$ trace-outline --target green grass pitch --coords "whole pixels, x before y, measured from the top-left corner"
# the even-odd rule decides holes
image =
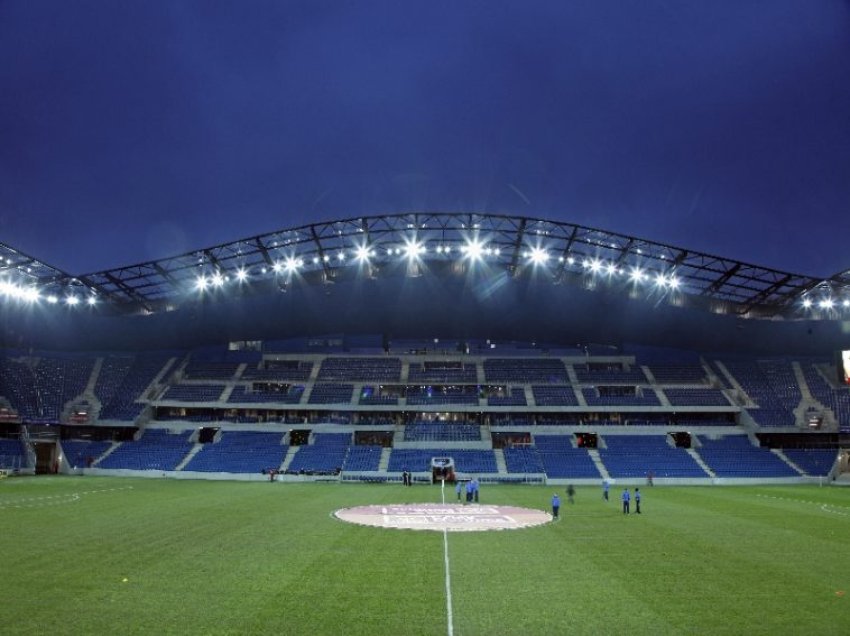
[[[448,635],[444,538],[442,532],[387,530],[345,524],[331,516],[337,508],[366,504],[440,502],[440,487],[322,483],[285,484],[101,478],[35,477],[0,481],[0,631],[4,634],[145,634]],[[559,490],[564,500],[561,521],[525,530],[447,534],[453,634],[458,636],[564,634],[848,634],[850,615],[850,489],[823,487],[644,487],[643,515],[621,515],[616,487],[607,505],[598,488],[578,487],[575,505],[569,505],[561,487],[483,485],[481,502],[547,509],[552,492]]]

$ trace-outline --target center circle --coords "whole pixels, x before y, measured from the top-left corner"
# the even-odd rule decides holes
[[[422,504],[394,504],[361,506],[337,510],[333,516],[343,521],[360,525],[386,528],[401,529],[464,532],[519,529],[537,526],[551,521],[552,517],[549,513],[539,510],[512,506],[421,503]]]

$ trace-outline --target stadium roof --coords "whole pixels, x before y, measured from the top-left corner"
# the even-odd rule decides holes
[[[424,212],[358,217],[286,229],[192,251],[177,256],[83,275],[71,275],[0,243],[0,283],[5,294],[60,302],[88,300],[105,309],[125,313],[150,313],[172,308],[215,287],[249,293],[299,284],[332,283],[341,272],[357,268],[372,279],[404,267],[407,276],[446,268],[481,268],[492,273],[536,276],[538,282],[579,285],[589,289],[618,286],[633,296],[654,294],[674,303],[745,317],[771,318],[834,317],[848,305],[850,278],[846,272],[825,280],[777,270],[590,227],[523,216],[473,213],[428,213]]]

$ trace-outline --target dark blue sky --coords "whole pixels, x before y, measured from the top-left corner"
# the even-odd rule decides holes
[[[583,224],[810,275],[828,275],[850,267],[850,3],[838,0],[641,0],[617,2],[329,2],[28,1],[0,1],[0,240],[75,274],[116,267],[305,223],[358,215],[419,210],[510,212]]]

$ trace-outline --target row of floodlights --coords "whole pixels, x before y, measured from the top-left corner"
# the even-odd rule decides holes
[[[583,259],[580,264],[586,272],[614,277],[625,276],[633,283],[653,282],[656,286],[670,290],[677,290],[680,286],[680,280],[675,275],[658,272],[654,274],[636,266],[625,269],[616,264],[596,259]],[[451,255],[454,249],[459,251],[462,258],[475,262],[490,256],[501,256],[501,248],[488,246],[483,242],[471,241],[458,248],[447,245],[437,245],[432,251],[438,255]],[[352,258],[359,264],[366,264],[378,254],[377,249],[365,245],[354,248],[348,256],[344,250],[338,251],[333,259],[329,254],[316,255],[312,257],[313,266],[335,260],[340,263]],[[573,256],[559,256],[556,260],[543,247],[533,247],[522,252],[522,258],[534,266],[543,266],[553,260],[573,267],[577,261]],[[399,256],[414,262],[428,253],[427,245],[414,241],[409,241],[403,246],[386,249],[387,257]],[[292,256],[284,260],[274,262],[269,266],[260,268],[260,274],[267,275],[270,271],[276,274],[294,274],[306,264],[304,259]],[[228,276],[218,272],[211,275],[201,274],[195,281],[196,288],[201,291],[222,286],[229,280]],[[249,271],[241,267],[233,274],[238,282],[245,282],[249,277]]]
[[[840,302],[830,297],[826,297],[814,302],[811,298],[805,298],[802,302],[803,307],[806,309],[818,308],[824,310],[831,310],[840,307],[847,309],[850,308],[850,299],[845,299]]]
[[[84,299],[79,296],[74,294],[70,294],[61,298],[53,294],[42,296],[39,290],[34,286],[25,287],[6,281],[0,280],[0,296],[29,303],[37,303],[41,301],[45,301],[49,304],[57,304],[61,302],[69,306],[74,306],[85,303],[90,306],[97,304],[97,297],[93,294],[88,295]]]

